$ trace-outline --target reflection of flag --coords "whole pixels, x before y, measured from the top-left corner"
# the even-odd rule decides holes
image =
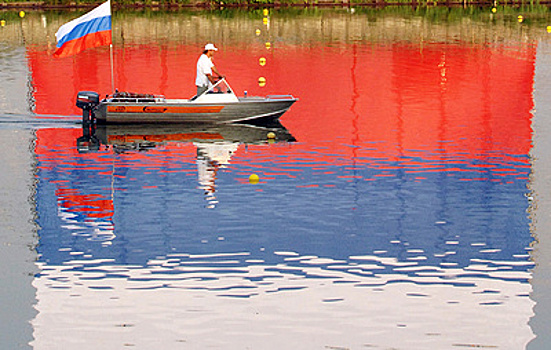
[[[88,48],[111,44],[111,12],[110,1],[108,1],[93,10],[78,18],[61,26],[55,35],[57,40],[57,46],[58,48],[54,54],[54,57],[63,57],[76,54]]]

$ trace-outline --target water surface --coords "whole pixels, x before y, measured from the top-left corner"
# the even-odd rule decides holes
[[[371,13],[325,12],[295,17],[273,11],[265,25],[259,12],[246,17],[172,13],[151,17],[149,29],[132,30],[145,20],[139,13],[115,17],[115,79],[118,89],[185,97],[193,94],[194,65],[206,36],[220,47],[215,62],[237,92],[255,95],[291,93],[301,99],[281,120],[281,125],[209,127],[98,128],[96,144],[81,143],[82,129],[70,123],[64,127],[39,125],[32,151],[36,157],[37,264],[41,272],[34,277],[37,315],[32,321],[35,348],[119,348],[123,347],[204,348],[342,348],[397,348],[408,349],[482,347],[521,349],[536,336],[528,323],[533,314],[531,272],[535,265],[530,255],[534,245],[528,214],[533,196],[530,187],[534,80],[541,29],[536,23],[523,27],[506,17],[436,22],[421,16],[384,16],[373,19]],[[32,84],[29,108],[41,118],[54,115],[73,120],[78,113],[73,100],[77,91],[88,90],[110,93],[109,49],[93,49],[71,58],[53,60],[51,38],[45,37],[25,47]],[[47,32],[55,31],[56,18],[46,13]],[[273,142],[265,137],[270,130],[278,135]],[[259,183],[248,181],[251,174],[259,175]]]

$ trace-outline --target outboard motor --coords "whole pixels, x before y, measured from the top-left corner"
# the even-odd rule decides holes
[[[92,111],[95,107],[99,105],[99,94],[95,92],[87,91],[81,91],[77,93],[76,107],[83,109],[83,119],[90,120]]]
[[[76,106],[83,110],[82,119],[83,134],[82,138],[78,138],[82,142],[86,142],[95,141],[95,119],[93,116],[94,109],[99,105],[99,94],[95,92],[87,91],[81,91],[77,93]]]

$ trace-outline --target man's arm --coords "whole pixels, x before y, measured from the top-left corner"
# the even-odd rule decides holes
[[[216,82],[216,78],[211,74],[206,74],[207,77],[210,82],[210,83],[214,85]]]
[[[217,74],[217,75],[219,78],[223,78],[224,76],[221,75],[218,71],[215,66],[212,66],[212,71]]]

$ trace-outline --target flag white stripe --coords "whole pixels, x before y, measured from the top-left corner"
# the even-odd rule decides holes
[[[67,35],[77,26],[82,23],[98,18],[107,16],[111,16],[111,11],[110,0],[97,7],[91,11],[82,16],[71,21],[61,26],[55,35],[58,42],[60,41]]]

